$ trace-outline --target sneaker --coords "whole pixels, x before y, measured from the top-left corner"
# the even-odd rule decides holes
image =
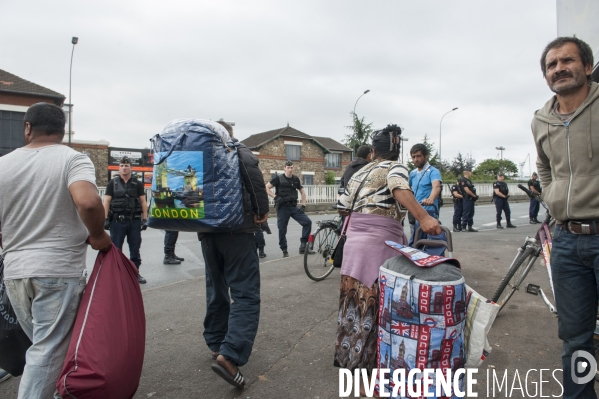
[[[177,259],[176,258],[176,257],[169,255],[165,255],[163,262],[163,264],[168,265],[176,265],[181,264],[181,261]]]
[[[267,256],[264,251],[265,250],[260,249],[259,252],[259,258],[265,258]]]
[[[510,223],[510,224],[507,225],[507,228],[514,228],[518,227],[514,225]]]
[[[538,224],[542,223],[543,222],[539,221],[536,217],[534,220],[534,222]]]
[[[479,231],[475,229],[471,226],[469,226],[466,231],[471,232],[477,232]]]
[[[285,257],[289,257],[289,254],[287,250],[283,250],[283,255],[284,259]]]
[[[530,219],[529,223],[532,224],[536,224],[537,223],[534,219]]]
[[[503,227],[499,222],[496,227],[498,228],[496,229],[503,229]],[[509,225],[508,226],[509,228]]]
[[[138,273],[138,278],[137,276],[138,282],[139,284],[143,284],[147,283],[147,280],[139,274]]]
[[[299,248],[299,254],[304,254],[307,249],[308,253],[309,254],[313,254],[316,252],[312,251],[308,246],[307,248],[307,243],[301,243],[300,247]]]
[[[6,371],[2,369],[0,369],[0,382],[1,382],[5,381],[11,377],[11,374],[10,374]]]

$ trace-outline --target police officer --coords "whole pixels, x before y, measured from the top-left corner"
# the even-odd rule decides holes
[[[451,194],[453,199],[454,208],[453,221],[453,232],[461,232],[462,230],[461,221],[463,209],[463,195],[460,188],[458,179],[455,184],[450,187]]]
[[[459,187],[462,192],[463,197],[462,206],[462,230],[470,232],[479,232],[472,227],[473,223],[473,218],[475,210],[474,208],[475,202],[479,198],[473,185],[470,179],[473,171],[469,168],[464,168],[463,175],[458,181]]]
[[[530,224],[542,223],[537,219],[540,207],[540,202],[533,198],[531,198],[530,201],[529,212]],[[536,172],[533,172],[531,180],[528,181],[528,188],[536,194],[541,195],[542,189]]]
[[[496,207],[496,211],[497,229],[503,229],[501,224],[502,214],[502,210],[505,214],[508,228],[516,228],[516,226],[511,223],[510,217],[511,213],[510,208],[508,201],[509,197],[509,190],[507,185],[504,181],[504,174],[500,172],[497,176],[497,181],[493,185],[493,200]]]
[[[302,235],[300,241],[299,253],[302,254],[307,250],[311,253],[313,252],[306,246],[311,229],[312,222],[305,213],[305,208],[307,199],[306,194],[302,186],[298,177],[293,175],[294,166],[292,161],[287,161],[284,170],[284,174],[275,176],[266,186],[267,194],[275,199],[275,206],[277,210],[277,222],[279,233],[279,245],[283,253],[283,257],[288,257],[286,234],[289,220],[291,217],[302,226]],[[301,194],[301,208],[297,207],[298,190]],[[271,187],[276,187],[276,194],[272,194]]]
[[[140,251],[141,241],[141,231],[147,229],[147,213],[148,209],[143,184],[132,176],[131,163],[129,157],[123,157],[119,163],[119,175],[113,178],[107,185],[103,203],[105,211],[105,229],[110,230],[110,237],[115,246],[122,250],[122,246],[126,236],[131,260],[139,270],[141,263]],[[142,284],[146,283],[146,279],[138,273],[138,282]]]

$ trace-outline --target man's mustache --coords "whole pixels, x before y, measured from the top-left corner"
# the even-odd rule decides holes
[[[553,76],[552,81],[555,82],[555,81],[564,77],[573,77],[573,75],[571,72],[567,71],[562,71],[564,72],[557,73]]]

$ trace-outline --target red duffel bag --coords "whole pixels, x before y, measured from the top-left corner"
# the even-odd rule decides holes
[[[145,316],[142,296],[137,277],[138,272],[135,266],[122,252],[113,245],[109,251],[99,253],[81,301],[63,368],[57,383],[57,389],[62,398],[93,399],[110,399],[132,398],[138,388],[143,365],[145,346]]]

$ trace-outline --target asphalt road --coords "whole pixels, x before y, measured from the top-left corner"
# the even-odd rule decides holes
[[[204,263],[200,244],[195,233],[180,232],[176,248],[176,254],[186,260],[180,265],[164,265],[162,261],[164,256],[164,231],[149,229],[142,233],[142,241],[141,252],[142,262],[141,273],[149,282],[141,287],[147,289],[194,278],[204,275]],[[495,230],[495,207],[491,203],[475,207],[474,226],[481,231]],[[282,253],[278,245],[278,233],[276,217],[272,217],[268,221],[273,234],[265,234],[267,257],[261,260],[262,263],[282,258]],[[299,256],[299,249],[301,233],[301,225],[290,219],[287,235],[288,247],[291,256]],[[511,204],[513,223],[517,225],[528,225],[528,203]],[[443,225],[452,227],[453,204],[449,204],[441,209],[441,221]],[[324,215],[309,215],[313,222],[312,231],[316,229],[316,222],[326,219],[333,219],[334,214]],[[88,270],[91,272],[97,253],[89,248],[87,259]],[[128,254],[128,248],[125,242],[123,249],[124,254]]]

